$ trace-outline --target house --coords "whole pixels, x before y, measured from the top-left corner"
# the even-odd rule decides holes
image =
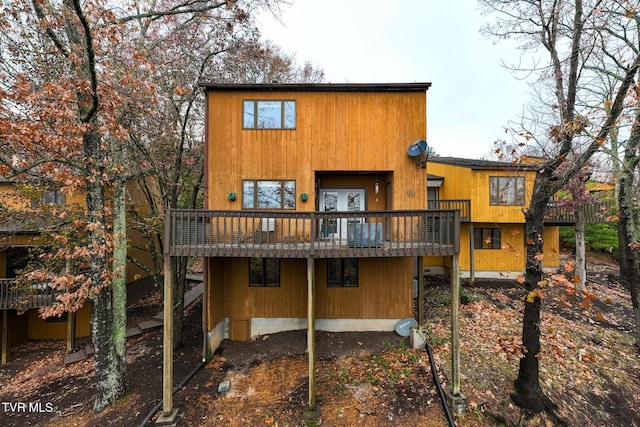
[[[209,355],[223,339],[241,340],[285,330],[307,329],[310,358],[310,405],[312,409],[314,330],[338,331],[393,330],[400,320],[414,317],[414,279],[419,276],[424,256],[450,257],[449,265],[455,265],[459,250],[460,214],[458,210],[427,210],[427,185],[423,142],[426,137],[426,94],[430,83],[386,84],[202,84],[206,96],[205,151],[205,211],[169,210],[165,217],[165,302],[170,298],[172,259],[178,256],[199,256],[205,258],[204,327]],[[170,307],[165,309],[165,382],[164,415],[171,413],[171,330]]]
[[[58,206],[84,206],[84,194],[64,194],[59,190],[23,181],[0,180],[0,338],[3,364],[8,362],[10,347],[25,340],[67,339],[67,351],[73,350],[75,339],[90,336],[91,305],[90,300],[75,313],[66,313],[61,316],[42,319],[39,314],[39,309],[44,306],[52,305],[56,298],[55,291],[48,287],[38,288],[37,292],[29,293],[14,286],[15,280],[28,263],[31,252],[35,249],[48,246],[52,243],[43,231],[46,228],[58,226],[54,217],[46,212]],[[129,254],[136,257],[143,264],[150,265],[148,254],[144,249],[147,244],[140,234],[130,230],[130,243]],[[126,273],[126,280],[129,285],[148,276],[144,271],[129,262]]]
[[[507,162],[446,157],[431,157],[429,161],[427,180],[427,205],[429,209],[460,209],[461,223],[459,265],[461,277],[473,280],[477,278],[515,278],[524,273],[526,260],[524,211],[529,204],[536,175],[545,159],[525,157],[515,162]],[[542,264],[545,269],[555,271],[560,267],[559,250],[559,225],[574,225],[575,219],[569,207],[557,201],[550,201],[547,206],[543,238],[543,253]],[[426,256],[424,260],[424,275],[445,274],[450,270],[448,257]],[[587,222],[600,222],[604,220],[601,213],[602,204],[594,203],[584,207]]]

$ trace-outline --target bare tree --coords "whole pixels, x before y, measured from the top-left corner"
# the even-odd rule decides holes
[[[545,283],[542,269],[544,217],[547,201],[573,177],[605,143],[616,127],[640,64],[640,55],[616,38],[633,23],[639,12],[630,2],[610,0],[549,0],[511,1],[483,0],[484,11],[495,14],[497,21],[486,28],[487,33],[500,38],[513,38],[520,41],[523,51],[535,52],[539,61],[536,67],[525,71],[538,77],[536,84],[549,88],[548,93],[541,89],[540,93],[548,95],[544,102],[550,107],[553,123],[543,133],[533,134],[533,140],[548,142],[545,149],[550,159],[537,174],[529,207],[525,213],[525,244],[527,253],[524,283],[528,293],[524,303],[522,338],[523,352],[512,398],[517,405],[534,413],[546,411],[554,416],[555,405],[542,391],[539,379],[540,326],[542,306],[539,285]],[[593,94],[588,90],[589,84],[597,72],[614,73],[619,77],[609,99],[591,109],[586,107]],[[601,58],[608,57],[607,69],[599,71],[590,68],[593,58]],[[561,176],[557,171],[567,161],[572,161]]]

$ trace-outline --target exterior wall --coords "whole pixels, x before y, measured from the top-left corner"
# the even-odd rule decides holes
[[[470,167],[447,164],[434,161],[428,163],[427,169],[430,174],[444,177],[443,183],[439,190],[439,198],[443,200],[470,200],[471,222],[474,228],[492,228],[497,227],[501,229],[502,249],[474,249],[474,275],[479,278],[513,278],[524,272],[526,257],[524,242],[524,219],[523,206],[490,206],[489,179],[493,176],[525,176],[525,206],[529,204],[536,173],[535,171],[527,170],[475,169]],[[555,270],[559,264],[559,228],[555,226],[546,226],[544,234],[544,251],[543,266]],[[462,277],[469,277],[470,273],[470,236],[469,224],[463,223],[461,227],[461,237],[459,261]],[[423,261],[425,268],[431,274],[441,274],[450,268],[450,260],[446,257],[425,257]]]
[[[491,206],[489,180],[493,176],[525,176],[525,207],[529,204],[536,173],[535,171],[521,171],[492,169],[488,170],[475,170],[471,168],[434,162],[429,162],[427,166],[428,173],[445,177],[444,181],[439,193],[440,199],[459,199],[470,200],[471,221],[475,223],[491,222],[506,223],[524,223],[523,206]]]
[[[426,137],[426,105],[424,92],[276,92],[208,91],[207,161],[207,209],[241,209],[242,179],[295,179],[297,194],[308,193],[311,201],[316,200],[315,171],[393,171],[394,194],[392,206],[396,209],[424,209],[426,202],[424,170],[415,165],[415,161],[407,156],[407,149],[413,141]],[[259,130],[242,128],[242,103],[244,99],[279,99],[296,100],[297,120],[295,130]],[[301,203],[298,199],[296,210],[312,212],[316,208],[314,203]],[[236,192],[239,197],[234,203],[226,199],[229,192]]]
[[[16,310],[8,310],[7,315],[7,320],[8,340],[9,346],[22,342],[27,339],[27,320],[28,314],[24,313],[25,314],[18,315]],[[3,318],[4,320],[3,312],[0,311],[0,331],[3,327]]]
[[[54,322],[47,321],[39,317],[38,310],[33,309],[28,311],[28,328],[27,339],[47,340],[52,339],[66,339],[67,321]],[[76,337],[80,338],[90,336],[91,303],[86,303],[76,314]]]
[[[239,340],[245,340],[256,334],[252,329],[252,319],[269,319],[270,327],[280,330],[306,328],[307,300],[306,259],[281,259],[281,287],[248,287],[248,260],[244,258],[213,259],[209,260],[210,280],[210,291],[208,325],[209,332],[227,318],[229,323],[229,338]],[[413,258],[360,258],[359,263],[359,286],[355,288],[329,288],[326,284],[326,260],[315,260],[316,316],[319,321],[323,320],[330,327],[329,319],[367,319],[373,323],[377,319],[387,319],[386,328],[402,318],[413,316]],[[364,321],[356,327],[366,328]],[[278,321],[281,326],[274,326]],[[318,323],[318,330],[323,327]]]

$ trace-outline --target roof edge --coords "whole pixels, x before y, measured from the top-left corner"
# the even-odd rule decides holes
[[[252,91],[338,91],[343,92],[356,91],[364,92],[369,91],[373,92],[388,91],[400,92],[409,91],[427,91],[431,86],[431,82],[397,83],[278,83],[256,84],[219,83],[207,82],[199,82],[198,85],[206,90],[229,91],[239,91],[241,90]]]

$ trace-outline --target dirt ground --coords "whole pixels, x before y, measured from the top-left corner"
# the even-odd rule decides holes
[[[640,426],[640,358],[634,347],[631,305],[628,292],[617,283],[617,265],[605,255],[593,254],[589,257],[589,291],[593,298],[577,300],[560,287],[549,289],[543,309],[541,371],[542,390],[558,405],[558,415],[570,426]],[[185,343],[175,354],[174,375],[177,384],[190,374],[194,375],[174,396],[174,406],[180,409],[177,426],[299,426],[308,396],[308,363],[305,330],[268,335],[246,343],[225,341],[209,363],[194,372],[202,360],[201,304],[197,302],[189,308],[185,321]],[[376,333],[317,333],[317,400],[324,426],[446,426],[447,422],[433,381],[427,352],[410,348],[406,339],[392,332]],[[56,426],[141,425],[147,418],[156,419],[152,411],[162,397],[162,330],[156,330],[128,340],[129,394],[99,414],[92,411],[93,359],[64,366],[64,342],[28,342],[12,347],[11,362],[0,368],[0,426]],[[517,372],[523,291],[515,281],[487,281],[463,288],[463,303],[460,310],[462,354],[462,390],[469,402],[467,414],[455,416],[457,426],[532,425],[554,425],[545,416],[529,417],[513,405],[509,396]],[[446,390],[450,376],[448,285],[432,280],[427,285],[428,332],[438,370],[437,375]],[[152,295],[130,309],[131,322],[151,317],[162,308],[156,295]],[[230,391],[218,393],[220,382],[230,381]]]

